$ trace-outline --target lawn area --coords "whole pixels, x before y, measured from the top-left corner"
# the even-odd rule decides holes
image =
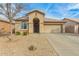
[[[11,40],[10,42],[6,36],[1,36],[0,39],[0,55],[8,55],[11,56],[9,55],[14,56],[30,56],[28,55],[32,56],[31,55],[35,56],[36,55],[42,56],[46,55],[44,56],[49,55],[58,55],[54,48],[51,46],[46,37],[42,36],[39,34],[30,34],[26,36],[19,35],[15,36],[17,35],[13,35],[11,38],[12,38],[12,42]],[[34,46],[34,50],[29,50],[30,46]]]

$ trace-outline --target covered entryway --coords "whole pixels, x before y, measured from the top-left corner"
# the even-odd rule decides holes
[[[38,18],[34,18],[33,21],[33,32],[35,33],[39,33],[39,19]]]

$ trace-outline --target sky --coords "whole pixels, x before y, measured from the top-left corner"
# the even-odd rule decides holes
[[[24,6],[26,9],[25,13],[26,11],[26,13],[31,10],[40,10],[44,12],[45,13],[45,17],[50,18],[60,19],[67,18],[79,18],[79,3],[30,3],[28,4],[24,4]]]
[[[25,3],[24,5],[25,11],[22,11],[21,14],[20,12],[18,16],[21,17],[28,13],[29,11],[36,10],[40,10],[44,12],[45,13],[45,17],[48,18],[57,19],[70,18],[79,18],[79,3]]]

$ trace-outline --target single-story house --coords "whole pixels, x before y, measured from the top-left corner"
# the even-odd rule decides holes
[[[37,10],[33,10],[33,11],[27,13],[27,15],[23,17],[19,18],[15,20],[15,32],[19,32],[23,33],[21,32],[35,33],[59,33],[64,32],[64,23],[67,23],[65,21],[61,20],[53,19],[47,18],[45,17],[45,13],[41,11]]]

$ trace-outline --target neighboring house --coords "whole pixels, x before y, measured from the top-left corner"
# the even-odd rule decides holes
[[[64,21],[66,21],[65,26],[65,32],[68,33],[77,33],[78,35],[79,31],[79,19],[69,18],[64,18]]]
[[[0,20],[0,32],[1,32],[5,33],[3,32],[9,33],[10,31],[10,25],[9,21],[4,20]],[[14,24],[13,22],[12,25],[12,29],[14,25]]]
[[[38,10],[33,10],[35,11],[32,11],[28,13],[27,12],[27,16],[19,18],[15,20],[15,32],[19,32],[23,33],[21,32],[35,33],[60,33],[64,31],[63,26],[65,22],[66,21],[53,19],[45,18],[45,13],[42,12]]]

